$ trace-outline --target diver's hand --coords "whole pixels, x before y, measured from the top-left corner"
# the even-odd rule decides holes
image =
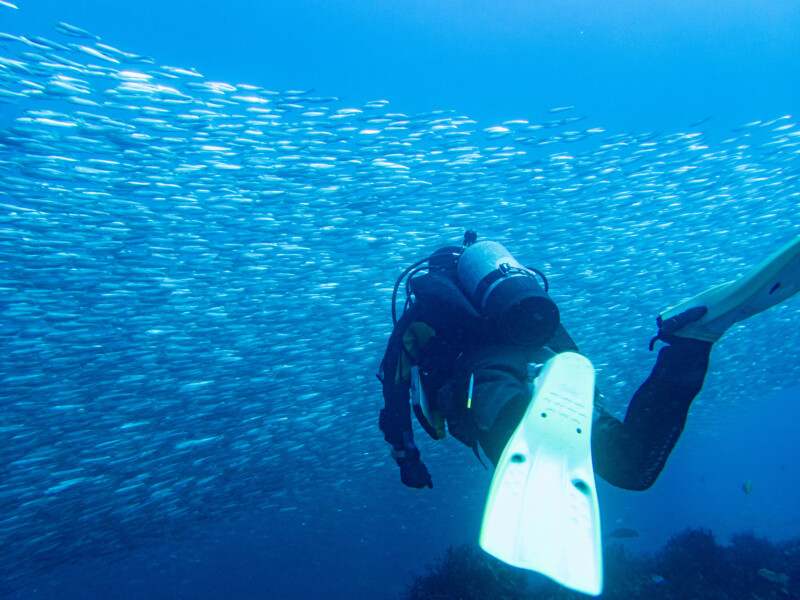
[[[392,451],[392,455],[400,469],[401,473],[401,480],[403,484],[409,487],[420,489],[425,487],[432,488],[433,486],[431,477],[427,469],[420,459],[420,453],[413,440],[413,434],[409,431],[404,431],[402,435],[402,443],[395,446]]]
[[[421,460],[417,451],[416,456],[412,454],[404,458],[398,458],[397,463],[400,468],[402,483],[409,487],[421,489],[425,487],[431,488],[433,487],[431,475]]]

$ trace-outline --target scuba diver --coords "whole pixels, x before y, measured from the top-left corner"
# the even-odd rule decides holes
[[[579,349],[560,321],[558,308],[548,294],[548,281],[539,271],[520,265],[500,243],[478,240],[475,232],[467,231],[462,245],[445,247],[406,269],[395,285],[392,308],[394,328],[379,370],[385,404],[380,414],[380,426],[405,485],[416,489],[434,485],[413,438],[411,408],[424,429],[433,439],[443,439],[446,431],[477,453],[479,446],[495,467],[525,414],[532,397],[532,383],[538,369],[552,357],[565,352],[577,353]],[[712,346],[730,326],[785,300],[800,290],[800,238],[795,239],[738,280],[711,289],[661,314],[657,319],[658,331],[650,345],[651,351],[658,340],[663,343],[651,374],[632,397],[623,422],[604,411],[599,393],[595,389],[591,433],[591,463],[595,473],[613,485],[630,490],[644,490],[654,485],[685,425],[690,405],[702,388]],[[406,278],[406,305],[398,320],[395,305],[398,288]]]

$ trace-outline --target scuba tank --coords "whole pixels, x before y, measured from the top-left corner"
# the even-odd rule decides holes
[[[404,311],[410,304],[413,295],[424,299],[428,303],[443,307],[461,325],[480,320],[489,334],[502,344],[542,346],[551,340],[559,327],[560,317],[557,306],[547,294],[547,279],[537,270],[522,266],[501,244],[489,241],[477,242],[477,233],[466,231],[462,247],[451,246],[445,247],[409,266],[396,281],[392,297],[392,324],[397,325],[396,300],[403,280],[407,281]],[[544,290],[539,284],[535,275],[540,276],[544,283]],[[566,347],[571,349],[575,344],[566,336],[569,343]]]
[[[552,338],[559,326],[560,316],[556,304],[539,284],[532,270],[523,266],[499,243],[488,241],[480,241],[467,246],[460,255],[457,266],[457,278],[464,292],[483,319],[489,332],[501,343],[519,345],[542,346]]]

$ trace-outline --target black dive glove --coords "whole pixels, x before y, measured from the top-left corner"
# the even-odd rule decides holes
[[[393,450],[392,454],[400,469],[402,483],[409,487],[421,489],[425,487],[433,488],[432,479],[427,469],[420,459],[420,454],[417,448],[413,446],[408,446],[403,450]]]

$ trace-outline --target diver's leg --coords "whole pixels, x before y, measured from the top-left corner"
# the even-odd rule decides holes
[[[496,466],[509,440],[519,425],[525,413],[530,399],[524,394],[518,394],[507,401],[492,424],[490,428],[478,428],[478,442],[489,460]]]
[[[658,318],[659,332],[651,343],[651,348],[658,338],[670,344],[661,350],[654,371],[634,395],[623,423],[606,414],[597,419],[593,428],[593,460],[596,473],[612,484],[629,489],[648,489],[657,478],[683,429],[691,402],[701,389],[707,368],[711,347],[732,325],[782,302],[800,291],[800,237],[796,237],[737,280],[710,289],[662,313]]]
[[[656,364],[651,374],[634,395],[623,423],[606,414],[599,417],[593,426],[592,445],[594,470],[601,477],[616,486],[633,490],[645,490],[653,484],[662,470],[684,427],[691,402],[701,390],[708,365],[712,343],[686,338],[677,338],[660,350]]]
[[[458,397],[467,397],[470,377],[472,377],[472,395],[468,411],[470,421],[474,424],[476,440],[492,463],[496,465],[508,441],[522,419],[530,399],[530,392],[526,387],[528,357],[526,353],[517,347],[495,345],[474,349],[457,367]]]

